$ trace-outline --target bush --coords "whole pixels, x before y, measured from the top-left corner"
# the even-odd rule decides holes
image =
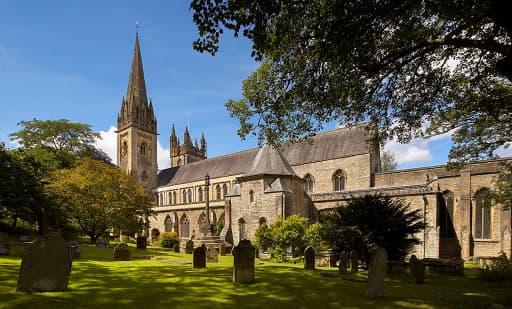
[[[503,253],[497,257],[496,263],[492,265],[486,265],[485,269],[480,269],[479,276],[480,279],[490,282],[503,281],[508,280],[512,280],[512,264],[508,260],[505,253]]]
[[[316,252],[321,251],[328,249],[328,246],[322,237],[323,233],[323,227],[320,223],[316,223],[311,225],[306,229],[304,237],[305,244],[306,246],[310,246],[314,248]]]
[[[178,236],[176,232],[164,232],[164,233],[160,235],[160,243],[161,247],[166,248],[173,248],[175,244],[179,244],[179,241]]]

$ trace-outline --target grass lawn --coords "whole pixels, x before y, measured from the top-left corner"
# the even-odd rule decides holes
[[[364,298],[365,283],[348,281],[335,278],[320,276],[321,272],[336,272],[336,270],[320,269],[313,271],[305,271],[301,265],[279,264],[256,260],[256,282],[248,285],[233,285],[232,280],[232,266],[233,260],[231,256],[220,257],[219,263],[208,263],[206,269],[196,270],[191,266],[192,256],[182,253],[178,254],[156,248],[145,250],[132,249],[132,261],[111,262],[113,249],[105,249],[86,244],[82,245],[82,259],[73,261],[69,291],[34,294],[16,293],[16,285],[23,248],[20,242],[12,241],[11,256],[0,256],[0,308],[116,308],[119,304],[123,308],[330,308],[487,308],[497,304],[512,305],[511,283],[492,284],[476,279],[474,269],[467,269],[465,278],[436,275],[428,275],[426,285],[416,285],[410,276],[403,275],[387,278],[385,290],[386,297],[376,300],[368,300]],[[367,272],[360,272],[357,276],[365,278]],[[144,258],[151,255],[156,257],[150,260]]]

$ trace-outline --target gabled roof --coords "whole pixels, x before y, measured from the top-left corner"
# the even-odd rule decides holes
[[[277,192],[284,192],[293,193],[293,191],[289,189],[281,179],[281,178],[277,177],[272,183],[264,192],[266,193]]]
[[[294,176],[295,174],[289,163],[287,161],[283,156],[283,154],[276,148],[267,143],[265,143],[259,150],[254,159],[251,166],[244,176],[267,175],[279,175]]]

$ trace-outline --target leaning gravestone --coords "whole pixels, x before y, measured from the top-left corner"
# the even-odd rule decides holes
[[[304,254],[304,269],[309,269],[314,270],[315,268],[315,250],[310,246],[309,246],[305,249]]]
[[[109,239],[107,238],[99,238],[96,242],[97,247],[104,248],[110,248],[110,246]]]
[[[339,267],[339,273],[342,274],[346,274],[347,272],[347,265],[349,257],[347,253],[345,251],[340,254]]]
[[[81,246],[79,242],[75,241],[70,241],[69,240],[68,245],[71,250],[73,260],[74,259],[80,259],[81,255]]]
[[[199,269],[201,268],[205,268],[206,266],[206,248],[204,244],[199,247],[195,248],[193,252],[193,268]]]
[[[192,240],[188,240],[186,243],[185,252],[187,254],[192,254],[194,249],[194,242]]]
[[[255,257],[255,249],[249,240],[245,239],[239,242],[238,246],[234,246],[232,253],[234,257],[233,282],[236,283],[250,283],[254,281]]]
[[[358,254],[356,250],[352,250],[350,254],[350,260],[351,272],[353,273],[357,273],[358,271]]]
[[[218,262],[219,248],[216,246],[208,246],[207,249],[207,262],[211,262],[216,263]]]
[[[147,237],[145,236],[138,236],[137,239],[137,249],[146,249],[147,247]]]
[[[62,291],[67,290],[70,274],[72,262],[71,252],[66,241],[62,239],[58,233],[51,233],[44,236],[38,237],[32,242],[25,244],[25,249],[20,269],[20,273],[17,285],[17,291],[32,292]]]
[[[125,261],[129,260],[131,255],[128,245],[125,243],[120,243],[120,244],[114,247],[114,251],[113,258],[114,261]]]
[[[387,265],[387,253],[385,249],[381,247],[378,247],[375,253],[371,258],[368,273],[368,282],[367,287],[365,292],[365,296],[372,299],[382,297],[384,294],[384,283],[386,275]]]
[[[10,251],[10,246],[11,248],[10,241],[8,235],[4,233],[0,233],[0,255],[9,255]]]
[[[412,255],[410,259],[410,270],[414,277],[417,284],[423,284],[425,281],[425,267],[423,261],[418,259],[415,255]]]
[[[180,247],[179,243],[178,243],[174,245],[173,248],[174,253],[180,253]]]

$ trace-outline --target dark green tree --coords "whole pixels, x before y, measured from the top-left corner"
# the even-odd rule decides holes
[[[387,172],[396,170],[398,164],[397,163],[395,159],[395,157],[393,153],[388,151],[383,151],[381,154],[381,169],[383,172]]]
[[[254,59],[263,61],[261,67],[243,83],[243,99],[228,102],[227,107],[231,114],[239,119],[241,126],[239,133],[242,137],[252,133],[272,143],[303,137],[320,130],[325,122],[334,120],[346,125],[370,120],[378,129],[373,137],[382,142],[396,136],[400,142],[406,142],[415,137],[436,135],[453,130],[455,145],[450,154],[452,160],[465,161],[491,157],[496,149],[512,140],[512,11],[510,1],[497,0],[429,1],[416,0],[356,1],[331,0],[293,1],[191,0],[193,19],[198,28],[199,38],[193,45],[196,50],[215,54],[218,50],[220,35],[226,30],[233,31],[235,36],[243,35],[253,42]],[[422,128],[426,122],[429,126],[425,132]]]
[[[329,212],[323,213],[321,220],[324,230],[324,238],[337,252],[356,250],[368,261],[371,252],[379,246],[387,249],[389,260],[401,260],[418,242],[414,235],[423,229],[423,224],[419,210],[410,210],[409,205],[402,200],[387,197],[366,195],[368,196],[351,199],[346,206],[340,206]]]

